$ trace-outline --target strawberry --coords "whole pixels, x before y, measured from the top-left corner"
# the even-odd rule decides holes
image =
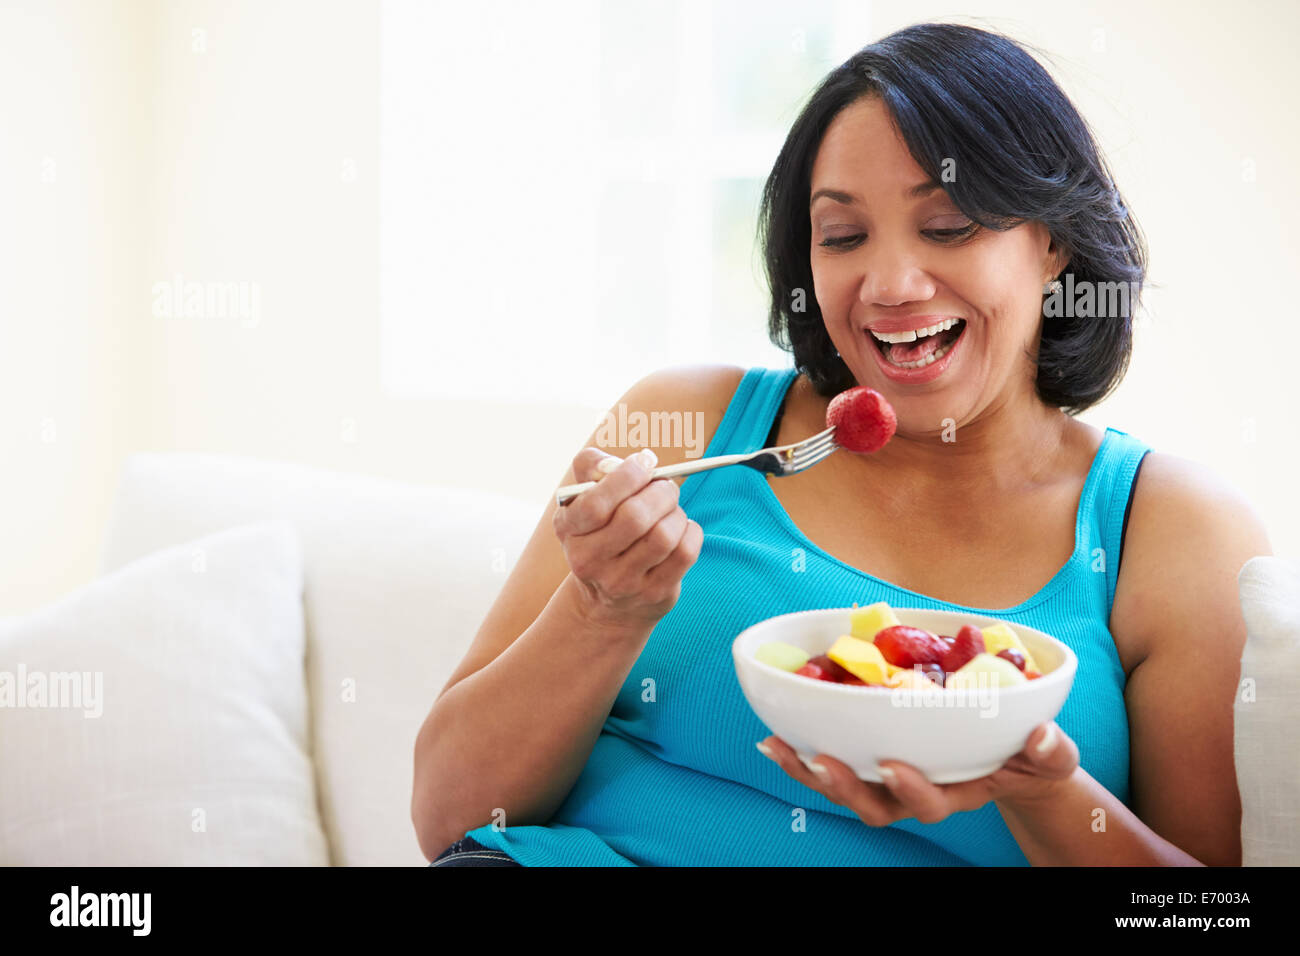
[[[826,422],[828,427],[836,427],[834,442],[850,452],[866,454],[877,451],[889,441],[896,429],[896,415],[889,403],[880,393],[868,387],[859,386],[847,390],[835,396],[827,407]]]
[[[941,661],[941,665],[944,672],[950,674],[959,669],[978,654],[987,651],[981,629],[971,625],[965,625],[959,631],[953,643],[948,649]]]
[[[936,635],[923,629],[904,625],[898,625],[881,630],[876,634],[874,642],[886,660],[896,666],[910,669],[916,664],[939,664],[950,650],[949,645]]]

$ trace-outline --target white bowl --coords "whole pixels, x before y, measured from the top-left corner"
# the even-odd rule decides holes
[[[1032,654],[1044,676],[1006,689],[982,685],[969,692],[938,687],[922,692],[868,686],[846,685],[804,677],[760,662],[753,656],[760,646],[773,640],[799,647],[814,657],[825,653],[838,637],[850,633],[850,608],[803,611],[770,618],[747,628],[734,640],[732,650],[738,679],[745,697],[760,720],[807,762],[824,753],[848,765],[863,780],[881,782],[875,769],[879,760],[897,760],[917,767],[933,784],[953,783],[987,776],[1023,749],[1035,727],[1056,718],[1068,695],[1077,667],[1077,656],[1062,642],[1038,630],[994,618],[963,613],[922,609],[892,608],[900,623],[953,637],[966,623],[982,628],[1000,622],[1011,628]]]

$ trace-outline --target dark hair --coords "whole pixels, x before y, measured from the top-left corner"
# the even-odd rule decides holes
[[[880,96],[920,168],[941,185],[962,212],[981,226],[1002,231],[1028,220],[1041,221],[1071,258],[1059,277],[1080,288],[1115,289],[1098,283],[1122,283],[1125,296],[1113,315],[1058,317],[1046,308],[1037,358],[1037,392],[1042,401],[1073,415],[1101,401],[1121,382],[1132,351],[1132,319],[1145,278],[1148,257],[1141,232],[1128,212],[1087,124],[1043,67],[1019,43],[997,33],[959,24],[923,23],[904,28],[859,51],[825,78],[798,115],[765,184],[759,216],[759,233],[771,294],[768,334],[775,345],[793,353],[796,367],[827,397],[858,384],[832,344],[814,295],[810,257],[811,227],[808,204],[814,158],[828,126],[841,110],[865,96]],[[945,160],[955,160],[959,175],[944,183]]]

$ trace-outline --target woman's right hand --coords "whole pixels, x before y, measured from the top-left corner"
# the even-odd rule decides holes
[[[704,532],[678,505],[679,486],[669,478],[649,479],[658,459],[649,448],[622,460],[589,446],[572,459],[575,480],[600,482],[555,511],[553,523],[589,618],[616,626],[653,627],[677,603],[682,578],[698,557]],[[602,461],[609,462],[605,472],[598,467]]]

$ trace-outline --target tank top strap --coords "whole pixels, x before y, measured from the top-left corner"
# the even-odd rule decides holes
[[[787,392],[798,373],[796,368],[780,369],[752,367],[743,376],[705,453],[706,457],[755,451],[761,448]]]
[[[1128,433],[1108,426],[1094,466],[1095,475],[1086,501],[1081,502],[1081,508],[1086,509],[1100,539],[1100,555],[1095,551],[1086,556],[1095,570],[1103,570],[1096,565],[1100,559],[1105,572],[1108,608],[1113,605],[1122,553],[1124,527],[1136,475],[1142,459],[1152,448]]]

